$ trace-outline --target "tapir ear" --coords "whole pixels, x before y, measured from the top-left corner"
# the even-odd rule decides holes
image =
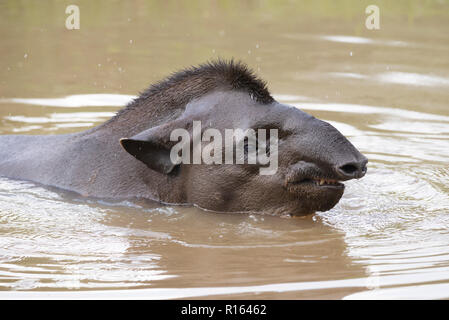
[[[164,140],[157,134],[153,128],[142,132],[130,138],[124,138],[120,140],[121,146],[130,154],[147,165],[151,169],[161,173],[168,174],[173,170],[176,165],[170,160],[170,148],[169,143],[164,143]]]

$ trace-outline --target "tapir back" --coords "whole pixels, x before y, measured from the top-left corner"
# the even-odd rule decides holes
[[[64,144],[63,141],[67,140],[67,135],[47,135],[43,136],[33,135],[2,135],[0,138],[0,176],[4,176],[10,178],[38,181],[44,183],[48,181],[44,176],[58,169],[54,167],[58,152],[62,152],[61,148]]]

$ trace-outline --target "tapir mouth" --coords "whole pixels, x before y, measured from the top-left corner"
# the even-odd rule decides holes
[[[314,172],[316,173],[314,174],[305,175],[291,174],[286,177],[285,184],[285,189],[292,201],[300,201],[301,205],[301,210],[308,212],[325,211],[329,210],[335,206],[344,194],[345,186],[338,177],[333,176],[330,172],[327,176],[323,173]]]
[[[341,192],[345,187],[342,181],[349,180],[341,177],[335,172],[335,173],[331,170],[325,170],[312,163],[301,162],[291,167],[292,168],[287,175],[286,174],[284,185],[288,191],[295,193],[306,190],[315,191],[333,191],[331,190]]]
[[[284,185],[289,192],[296,194],[307,194],[307,197],[316,196],[334,197],[337,195],[342,195],[345,187],[342,182],[363,177],[367,171],[366,167],[367,159],[361,156],[361,160],[349,162],[343,165],[339,164],[321,164],[321,165],[310,162],[300,161],[288,167]]]
[[[293,186],[296,185],[306,185],[318,187],[323,188],[335,188],[339,189],[344,188],[344,184],[340,182],[339,181],[339,180],[324,178],[304,178],[304,179],[297,181],[290,181],[286,183]]]

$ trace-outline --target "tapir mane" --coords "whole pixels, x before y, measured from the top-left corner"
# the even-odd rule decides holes
[[[218,59],[195,67],[191,67],[177,72],[162,80],[152,85],[137,98],[131,102],[123,109],[119,111],[116,117],[145,105],[156,105],[160,108],[168,108],[166,109],[178,108],[188,103],[193,99],[198,98],[216,89],[231,90],[235,90],[247,92],[255,101],[263,104],[267,104],[274,101],[268,90],[265,82],[256,76],[252,70],[247,67],[247,65],[239,61]]]

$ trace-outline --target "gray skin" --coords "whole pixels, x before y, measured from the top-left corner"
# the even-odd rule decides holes
[[[32,181],[76,192],[84,196],[119,199],[130,198],[144,198],[170,204],[190,204],[205,209],[220,212],[250,212],[254,213],[302,215],[328,210],[335,206],[343,195],[344,185],[340,183],[319,185],[314,179],[323,179],[343,181],[361,177],[365,174],[367,159],[333,126],[293,107],[275,101],[265,104],[256,101],[245,91],[216,89],[198,98],[193,99],[182,108],[167,108],[147,107],[147,112],[126,112],[95,128],[77,134],[38,136],[12,135],[0,136],[0,175],[12,178]],[[191,131],[192,120],[201,120],[203,130],[210,128],[219,129],[223,136],[225,128],[274,128],[279,130],[279,167],[275,175],[260,175],[258,165],[208,165],[204,164],[194,165],[182,164],[175,166],[169,161],[169,150],[176,142],[169,141],[171,131],[179,127]]]
[[[32,181],[76,192],[84,196],[115,199],[142,198],[172,204],[187,204],[218,212],[252,212],[257,213],[302,215],[331,209],[343,195],[344,185],[338,182],[361,177],[365,174],[367,160],[345,137],[329,124],[313,117],[295,108],[278,103],[270,94],[264,81],[258,78],[241,62],[218,60],[180,71],[153,85],[106,123],[81,133],[49,136],[0,136],[0,175],[12,178]],[[279,138],[278,155],[278,171],[272,175],[259,175],[259,165],[241,164],[186,164],[174,165],[170,159],[170,150],[178,141],[170,141],[170,135],[173,129],[187,129],[192,136],[193,120],[201,121],[203,131],[209,128],[218,129],[224,138],[226,129],[277,129]],[[324,180],[333,180],[323,184]]]

